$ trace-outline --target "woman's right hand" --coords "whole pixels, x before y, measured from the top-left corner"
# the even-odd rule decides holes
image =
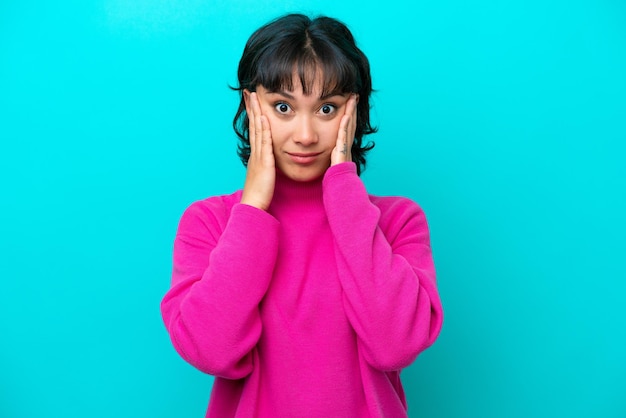
[[[258,98],[256,93],[244,89],[244,95],[249,123],[250,156],[248,161],[246,178],[242,196],[241,203],[253,206],[263,210],[267,211],[270,205],[274,192],[276,173],[270,125],[267,117],[262,114]]]

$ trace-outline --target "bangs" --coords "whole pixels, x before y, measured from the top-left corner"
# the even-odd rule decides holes
[[[276,48],[267,48],[259,58],[256,79],[252,81],[252,86],[261,85],[270,91],[294,91],[294,77],[298,76],[302,87],[304,95],[310,95],[317,82],[321,82],[321,97],[326,97],[334,95],[355,92],[359,91],[358,70],[352,61],[339,50],[331,44],[324,42],[316,42],[307,36],[300,42],[285,42]]]

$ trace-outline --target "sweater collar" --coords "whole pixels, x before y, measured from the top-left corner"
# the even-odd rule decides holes
[[[274,194],[272,201],[272,206],[287,204],[294,204],[301,203],[313,205],[323,204],[322,195],[322,184],[323,176],[315,180],[304,182],[292,180],[277,170]]]

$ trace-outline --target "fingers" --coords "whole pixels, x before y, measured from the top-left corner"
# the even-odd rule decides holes
[[[254,113],[252,109],[252,95],[254,94],[247,90],[244,90],[244,94],[246,110],[248,121],[248,136],[251,146],[254,138]]]
[[[336,145],[340,153],[346,156],[350,147],[349,131],[351,123],[352,116],[349,114],[345,114],[342,118],[339,129],[337,141]]]
[[[268,118],[262,114],[260,103],[256,92],[248,92],[246,98],[246,111],[248,115],[248,133],[251,151],[250,156],[256,159],[266,159],[268,152],[271,156],[273,154],[271,130]]]
[[[351,148],[353,143],[356,130],[356,105],[358,98],[357,94],[352,94],[346,104],[345,112],[340,122],[336,144],[331,154],[331,165],[335,165],[344,162],[352,160],[351,153]]]
[[[264,158],[267,159],[267,151],[272,152],[271,143],[271,131],[268,119],[262,115],[260,103],[256,92],[245,91],[246,105],[246,110],[248,118],[248,135],[250,146],[250,157],[259,160]]]
[[[354,140],[356,132],[357,120],[357,109],[358,95],[353,92],[347,102],[346,105],[345,113],[340,123],[336,147],[337,153],[334,153],[338,156],[336,163],[347,161],[352,161],[351,150]]]
[[[357,117],[357,106],[359,97],[358,94],[353,93],[350,98],[347,105],[346,114],[352,115],[351,116],[348,127],[347,137],[350,142],[348,147],[351,147],[356,133]]]
[[[262,149],[261,142],[263,139],[263,133],[262,114],[257,94],[253,92],[250,96],[250,101],[251,115],[249,115],[250,124],[249,131],[251,150],[251,155],[255,154],[258,158],[261,154]]]
[[[341,135],[344,137],[348,151],[350,149],[354,140],[356,129],[357,111],[357,107],[358,95],[353,93],[350,97],[348,101],[346,106],[346,110],[340,125],[340,131],[346,131]]]
[[[260,103],[256,93],[247,92],[246,101],[246,110],[248,114],[248,130],[250,145],[250,156],[248,160],[246,179],[242,195],[241,202],[264,210],[268,209],[272,199],[275,181],[275,163],[273,154],[271,130],[268,118],[262,114]]]
[[[350,115],[344,115],[340,122],[336,143],[334,148],[331,153],[331,166],[332,166],[351,160],[350,149],[348,142],[348,130],[351,117]]]
[[[271,131],[270,127],[269,122],[266,116],[262,115],[260,118],[260,122],[261,130],[259,136],[260,140],[256,143],[259,151],[258,156],[265,166],[273,166],[274,162],[272,140]]]
[[[266,162],[273,162],[273,154],[271,130],[268,118],[264,115],[262,115],[259,102],[256,93],[252,93],[251,98],[252,109],[254,116],[254,151],[256,156]]]

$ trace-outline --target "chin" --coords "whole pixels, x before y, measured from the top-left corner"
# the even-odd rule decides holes
[[[303,182],[309,182],[317,180],[323,176],[327,168],[322,169],[310,167],[305,169],[279,169],[282,175],[294,181]]]

